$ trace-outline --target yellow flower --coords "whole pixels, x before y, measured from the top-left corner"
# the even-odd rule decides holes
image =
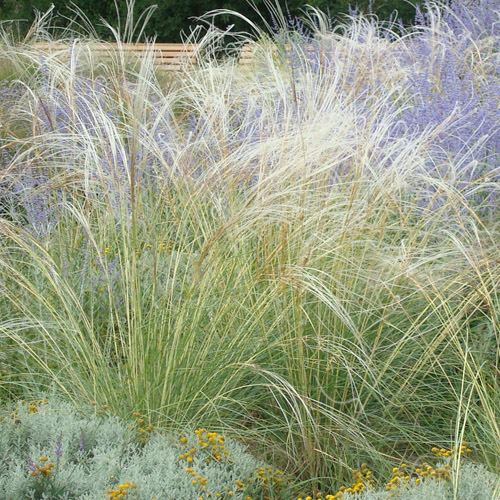
[[[184,436],[180,438],[180,442],[183,444],[186,444],[188,442],[188,438]]]

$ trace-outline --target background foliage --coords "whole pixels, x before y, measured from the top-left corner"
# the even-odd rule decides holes
[[[188,32],[190,25],[194,24],[193,18],[215,9],[230,9],[235,10],[254,20],[258,19],[253,9],[247,2],[239,0],[136,0],[136,11],[140,12],[151,5],[159,5],[145,32],[149,36],[157,35],[159,41],[178,41],[182,30]],[[306,4],[317,7],[333,16],[348,12],[350,4],[355,4],[363,11],[368,11],[371,3],[374,12],[382,18],[387,18],[395,9],[405,22],[412,22],[415,12],[414,7],[405,0],[308,0],[291,0],[285,1],[279,0],[279,4],[293,15],[299,14],[300,9]],[[66,16],[72,16],[69,0],[35,0],[30,2],[14,0],[0,0],[0,20],[21,19],[29,21],[34,20],[34,10],[46,11],[53,3],[56,11]],[[114,26],[117,16],[114,3],[110,1],[104,2],[97,0],[75,0],[74,4],[84,11],[101,36],[109,36],[109,31],[100,24],[100,19],[104,18]],[[222,28],[234,23],[236,29],[246,29],[247,27],[243,21],[233,16],[221,16],[216,23]],[[260,12],[267,13],[266,0],[254,0],[254,4]],[[126,1],[120,1],[120,6],[125,12]]]

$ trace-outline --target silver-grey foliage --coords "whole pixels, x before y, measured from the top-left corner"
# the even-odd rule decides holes
[[[500,477],[489,471],[482,465],[469,462],[464,462],[460,469],[458,477],[458,485],[455,497],[452,481],[434,480],[435,479],[424,480],[419,486],[413,482],[407,486],[390,491],[378,490],[369,490],[359,494],[353,495],[349,494],[344,496],[342,500],[386,500],[392,499],[403,500],[492,500],[499,497],[500,491]]]
[[[30,413],[25,405],[19,404],[14,418],[8,415],[3,418],[0,429],[0,499],[5,500],[18,500],[28,498],[73,499],[104,499],[107,491],[125,482],[134,483],[126,498],[131,499],[197,499],[201,493],[199,485],[192,485],[193,477],[185,471],[187,464],[179,459],[181,449],[177,437],[168,437],[154,431],[145,446],[138,444],[134,428],[112,416],[80,415],[66,403],[50,403],[40,405],[38,411]],[[229,453],[227,460],[204,462],[201,457],[195,456],[191,467],[208,480],[206,491],[226,493],[230,491],[234,492],[233,498],[243,498],[244,492],[238,490],[234,482],[239,479],[245,481],[254,476],[258,462],[246,452],[241,445],[227,439],[224,444]],[[46,463],[54,463],[55,467],[50,475],[33,477],[31,473],[44,454],[48,459]]]

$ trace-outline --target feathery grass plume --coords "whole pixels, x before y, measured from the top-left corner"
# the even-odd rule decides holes
[[[44,56],[28,43],[8,49],[8,58],[29,60],[33,69],[17,118],[25,134],[10,132],[1,138],[18,148],[1,180],[13,184],[41,177],[45,190],[24,185],[27,195],[49,191],[53,218],[40,235],[20,201],[14,216],[0,220],[0,344],[13,357],[0,359],[5,384],[41,390],[52,384],[75,401],[97,401],[123,416],[135,409],[151,413],[157,424],[173,429],[209,424],[252,442],[255,448],[302,480],[317,480],[329,488],[350,477],[350,470],[366,460],[379,467],[425,454],[434,442],[460,443],[465,435],[480,460],[493,467],[498,452],[496,381],[498,342],[498,227],[494,226],[496,169],[490,146],[495,130],[455,141],[462,128],[450,107],[435,120],[412,128],[410,119],[434,89],[412,78],[424,62],[408,60],[408,45],[415,37],[432,50],[454,42],[437,13],[430,25],[408,33],[392,32],[359,15],[332,32],[322,20],[306,39],[290,31],[275,42],[271,37],[255,41],[255,66],[241,68],[233,58],[214,58],[225,34],[210,27],[201,41],[208,55],[183,64],[175,85],[163,88],[151,55],[128,65],[119,50],[104,61],[97,60],[86,40],[72,41],[66,57]],[[462,61],[474,75],[490,69],[479,55]]]

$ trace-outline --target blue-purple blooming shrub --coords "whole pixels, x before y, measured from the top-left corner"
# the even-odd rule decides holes
[[[442,12],[432,4],[425,15],[419,11],[416,18],[419,23],[407,40],[403,60],[410,67],[405,93],[409,98],[396,129],[400,134],[417,135],[427,130],[434,130],[433,139],[429,147],[431,152],[428,166],[439,175],[456,177],[458,190],[474,192],[476,198],[481,199],[480,193],[470,188],[481,181],[487,184],[498,180],[498,150],[500,143],[500,112],[498,97],[500,89],[498,77],[498,49],[496,35],[500,21],[498,9],[490,1],[470,2],[470,4],[454,2]],[[496,198],[489,199],[491,209]],[[450,163],[456,166],[453,170],[447,167]]]
[[[405,138],[410,141],[424,138],[427,157],[423,170],[431,177],[449,182],[469,199],[490,209],[495,209],[499,161],[500,129],[498,36],[500,14],[495,2],[487,1],[474,2],[451,2],[447,4],[427,3],[423,12],[417,8],[416,25],[401,37],[390,28],[404,30],[396,23],[381,26],[373,19],[359,18],[356,10],[352,11],[353,21],[343,29],[349,40],[344,46],[346,51],[343,58],[337,48],[339,41],[319,33],[312,39],[295,32],[294,36],[287,36],[284,43],[278,35],[279,42],[287,45],[285,61],[293,76],[295,88],[289,102],[295,101],[296,120],[304,119],[300,107],[309,96],[302,95],[301,82],[312,75],[317,78],[319,87],[325,84],[326,74],[343,79],[341,92],[357,102],[357,111],[362,119],[375,123],[392,122],[380,144],[381,149],[396,138]],[[387,57],[398,62],[398,68],[370,53],[367,57],[363,47],[371,48],[370,40],[386,46]],[[389,95],[388,101],[375,118],[371,120],[370,98],[382,92]],[[424,190],[419,204],[426,205],[432,198],[435,205],[434,187],[432,183],[417,189]],[[389,82],[381,74],[385,68],[395,76],[399,74],[398,93],[394,94]],[[374,57],[379,65],[378,72],[371,67]],[[316,105],[314,111],[324,111]],[[330,80],[327,85],[338,83]]]
[[[39,56],[39,76],[33,80],[30,105],[36,132],[43,135],[43,145],[17,162],[22,172],[13,189],[26,213],[26,222],[47,230],[52,226],[44,188],[51,189],[44,163],[57,161],[60,165],[50,168],[53,174],[66,173],[82,176],[81,164],[94,164],[84,172],[87,191],[93,180],[99,179],[116,211],[129,209],[131,184],[176,175],[206,177],[210,165],[243,164],[238,176],[253,180],[263,173],[260,145],[277,140],[284,134],[304,135],[303,129],[314,127],[318,117],[338,112],[339,104],[353,119],[353,126],[378,137],[373,154],[380,168],[392,167],[398,155],[387,154],[392,142],[399,140],[425,143],[425,159],[422,172],[439,181],[443,180],[472,202],[494,210],[498,160],[499,130],[497,33],[499,13],[492,1],[467,4],[454,2],[449,6],[430,3],[417,12],[417,25],[403,35],[396,35],[397,23],[383,25],[356,15],[341,29],[332,31],[328,20],[313,26],[289,21],[287,31],[276,29],[274,54],[268,44],[255,51],[262,87],[260,92],[248,94],[237,80],[221,89],[220,102],[202,102],[203,94],[191,93],[187,100],[180,94],[165,96],[139,82],[124,83],[121,88],[104,75],[94,78],[77,74],[69,84]],[[436,188],[432,181],[415,187],[422,205],[433,199]],[[274,87],[273,66],[290,75],[286,86]],[[348,162],[332,171],[332,179],[351,174]],[[264,159],[267,170],[273,168],[272,155]],[[139,91],[143,94],[141,103],[135,96]],[[40,161],[40,147],[45,158]]]

